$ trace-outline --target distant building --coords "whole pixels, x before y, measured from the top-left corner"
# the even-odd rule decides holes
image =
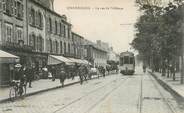
[[[87,55],[86,59],[90,62],[91,62],[94,67],[99,66],[106,66],[107,64],[108,57],[108,53],[107,49],[109,48],[101,47],[103,46],[99,45],[99,43],[95,43],[90,41],[86,41],[85,48],[87,51]]]
[[[113,47],[110,47],[110,50],[108,52],[108,57],[109,55],[108,59],[109,61],[113,61],[118,62],[119,60],[119,56],[115,51],[114,53]]]
[[[109,44],[105,42],[100,41],[102,40],[97,40],[96,42],[97,46],[100,46],[98,47],[105,49],[103,50],[109,51],[110,49]]]
[[[83,37],[76,33],[72,32],[72,36],[74,51],[74,55],[77,59],[78,58],[84,59],[85,55],[84,47],[83,43],[84,45],[84,37]]]

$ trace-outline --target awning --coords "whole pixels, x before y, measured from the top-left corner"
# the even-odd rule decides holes
[[[19,57],[4,51],[0,50],[0,63],[14,63],[19,61]]]
[[[83,64],[83,62],[79,59],[71,58],[67,58],[74,62],[79,64]]]
[[[62,56],[50,55],[49,54],[48,61],[48,65],[54,65],[64,63],[67,65],[72,65],[74,62],[69,59]]]
[[[88,65],[92,65],[89,61],[85,60],[82,61],[86,62],[84,63]]]
[[[91,63],[86,60],[81,59],[69,58],[67,59],[69,59],[76,63],[80,64],[91,65]]]

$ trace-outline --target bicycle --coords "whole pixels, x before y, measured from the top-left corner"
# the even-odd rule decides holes
[[[24,83],[20,83],[20,81],[16,81],[14,79],[11,83],[11,89],[10,87],[9,97],[11,101],[13,101],[18,97],[24,97],[26,94],[26,84]]]

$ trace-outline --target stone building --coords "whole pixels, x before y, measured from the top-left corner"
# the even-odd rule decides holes
[[[13,54],[20,57],[20,63],[24,65],[31,66],[35,67],[37,74],[41,68],[47,64],[47,59],[49,54],[58,55],[62,55],[72,57],[74,57],[74,50],[71,29],[71,24],[67,22],[66,16],[60,15],[53,10],[53,0],[39,0],[0,0],[0,48],[5,51]],[[1,69],[0,74],[7,78],[7,81],[10,80],[10,64],[2,64],[1,63]],[[2,67],[6,67],[6,69],[2,68]]]
[[[87,55],[86,59],[94,66],[92,67],[100,66],[104,66],[104,68],[107,64],[108,56],[108,51],[102,47],[100,46],[96,43],[90,41],[86,41],[85,48],[87,51]]]
[[[84,46],[84,37],[83,37],[76,33],[72,32],[72,36],[74,48],[74,55],[77,59],[78,58],[84,59],[85,58],[85,54],[84,51],[85,53]]]
[[[67,22],[67,19],[65,15],[61,15],[53,11],[53,9],[48,7],[50,5],[40,4],[44,1],[40,1],[28,0],[27,9],[28,11],[27,15],[28,19],[28,40],[29,46],[33,47],[32,48],[32,51],[36,53],[35,57],[33,57],[33,65],[40,68],[47,64],[47,58],[49,54],[56,55],[62,55],[67,57],[71,57],[74,55],[73,44],[71,29],[71,24]],[[49,1],[53,2],[53,0],[48,0],[47,4]],[[53,3],[49,4],[53,6]]]
[[[0,0],[0,47],[1,49],[13,54],[20,55],[22,55],[24,51],[29,51],[30,49],[27,43],[27,38],[26,29],[27,31],[26,24],[26,5],[25,7],[26,1],[24,0]],[[11,78],[12,74],[11,73],[12,69],[11,67],[15,64],[12,64],[4,62],[0,62],[0,84],[7,84]],[[19,62],[23,62],[22,60]]]

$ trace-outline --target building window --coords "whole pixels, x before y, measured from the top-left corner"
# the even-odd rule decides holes
[[[68,52],[70,55],[70,44],[68,42]]]
[[[36,50],[36,37],[33,33],[32,35],[29,35],[29,44],[32,48],[33,47],[34,50]]]
[[[64,26],[61,22],[60,26],[61,28],[60,27],[61,36],[64,37],[65,37],[65,24]]]
[[[41,35],[37,37],[37,51],[43,52],[42,51],[42,43],[43,45],[42,40],[42,36]]]
[[[2,40],[2,30],[1,32],[2,28],[2,21],[0,21],[0,43]]]
[[[17,1],[16,5],[17,7],[16,8],[17,14],[16,12],[17,18],[22,19],[23,19],[23,12],[24,8],[23,10],[23,4],[21,2]]]
[[[51,34],[52,32],[52,20],[53,19],[49,18],[49,30]]]
[[[55,41],[55,47],[56,51],[55,49],[56,53],[60,52],[58,50],[58,45],[59,45],[57,41]]]
[[[49,45],[50,48],[49,49],[50,51],[48,52],[52,53],[52,41],[53,40],[49,39],[49,43],[50,47]]]
[[[17,27],[16,31],[17,35],[16,38],[17,36],[16,41],[17,43],[17,40],[23,40],[23,30],[24,29]]]
[[[56,29],[58,28],[57,25],[57,21],[55,21],[55,33],[56,35],[58,30]]]
[[[66,27],[67,26],[63,25],[63,33],[65,39],[66,37]]]
[[[63,51],[63,44],[61,40],[60,42],[60,52],[62,55]]]
[[[10,16],[11,16],[13,12],[12,11],[13,6],[12,2],[14,1],[11,0],[3,0],[3,9],[6,14]]]
[[[70,28],[68,26],[68,31],[67,29],[68,34],[68,38],[70,38]]]
[[[6,24],[6,31],[5,35],[7,35],[5,37],[7,42],[11,42],[12,40],[12,36],[13,30],[12,32],[13,28],[12,30],[13,26],[10,24]]]
[[[30,24],[34,26],[35,26],[35,10],[33,9],[31,9],[30,14]]]
[[[62,32],[62,25],[63,24],[59,23],[59,33],[61,36]]]
[[[64,54],[66,54],[66,43],[64,41]]]
[[[37,22],[38,20],[37,24],[38,22],[38,27],[41,28],[43,27],[43,18],[41,12],[38,12],[38,16],[37,19],[38,17]]]

